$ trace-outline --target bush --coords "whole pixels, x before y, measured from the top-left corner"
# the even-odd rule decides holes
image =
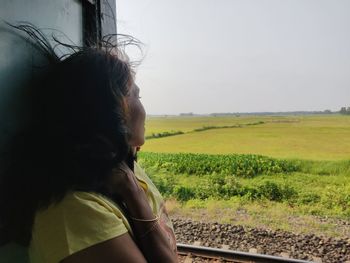
[[[174,196],[175,196],[177,200],[182,201],[187,201],[194,198],[195,196],[195,192],[192,188],[183,186],[176,186],[174,189]]]
[[[161,138],[165,137],[178,135],[183,134],[185,133],[182,131],[169,131],[171,132],[165,131],[167,132],[156,133],[152,133],[152,135],[146,136],[145,139],[152,139]]]
[[[261,197],[265,198],[272,201],[281,201],[283,197],[283,194],[281,188],[275,183],[268,181],[262,185],[258,187],[258,191]]]
[[[213,155],[203,154],[181,153],[174,154],[164,153],[159,153],[141,152],[139,155],[141,163],[145,167],[152,167],[156,169],[162,169],[175,174],[208,175],[216,174],[223,175],[233,175],[241,177],[250,178],[262,174],[266,174],[287,173],[297,171],[299,170],[299,166],[293,162],[284,160],[280,160],[258,155],[241,155],[237,154],[227,155]]]
[[[314,204],[320,201],[321,197],[317,194],[313,193],[308,193],[304,195],[303,194],[300,198],[300,201],[298,201],[302,204]]]
[[[291,187],[286,185],[282,186],[281,186],[276,183],[268,181],[265,181],[262,185],[258,186],[257,190],[257,194],[260,198],[265,199],[267,199],[271,201],[287,201],[291,199],[297,195],[297,192]]]
[[[166,197],[173,197],[180,201],[187,201],[193,199],[204,201],[210,199],[223,199],[228,200],[235,197],[241,200],[253,201],[266,200],[277,202],[287,202],[300,208],[307,209],[307,213],[316,214],[329,213],[344,216],[350,215],[350,187],[347,182],[350,167],[349,162],[324,162],[288,161],[275,159],[257,155],[218,155],[196,154],[184,154],[141,153],[138,159],[162,194]],[[317,179],[321,170],[333,175],[326,176],[332,181],[320,190],[319,186],[310,188],[299,183],[300,180],[310,181],[309,175]],[[242,179],[241,176],[250,178],[262,174],[275,174],[275,176],[265,176],[253,179]],[[301,169],[301,173],[292,174],[295,179],[284,174]],[[284,178],[288,178],[289,184],[285,183]],[[322,175],[323,180],[327,179]]]

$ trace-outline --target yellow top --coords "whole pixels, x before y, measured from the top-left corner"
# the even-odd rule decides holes
[[[51,205],[47,210],[41,211],[36,214],[33,227],[32,238],[29,249],[29,257],[31,263],[57,263],[68,256],[76,252],[93,245],[121,235],[128,232],[132,235],[132,230],[127,220],[122,211],[115,202],[103,195],[91,192],[74,191],[67,194],[62,201],[55,205]],[[168,240],[172,245],[173,249],[176,249],[176,243],[173,228],[166,211],[163,200],[159,192],[151,181],[141,168],[135,162],[135,175],[147,195],[149,203],[154,213],[160,217],[160,225],[168,236]]]

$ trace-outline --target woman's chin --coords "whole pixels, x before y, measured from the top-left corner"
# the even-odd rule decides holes
[[[137,146],[139,147],[145,144],[145,138],[142,138],[142,139],[139,145]]]
[[[131,147],[139,147],[143,145],[144,145],[145,141],[145,140],[144,136],[143,138],[138,138],[140,139],[134,140],[129,142]]]

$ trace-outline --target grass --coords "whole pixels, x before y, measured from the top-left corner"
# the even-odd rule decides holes
[[[258,154],[292,163],[297,169],[284,172],[254,174],[248,178],[241,176],[228,177],[228,174],[218,172],[213,173],[200,164],[197,172],[175,172],[167,162],[178,162],[177,158],[170,160],[160,159],[159,162],[166,165],[153,166],[150,162],[143,164],[147,172],[156,184],[162,183],[160,188],[167,199],[167,208],[172,217],[187,217],[197,220],[213,221],[243,225],[249,227],[259,227],[284,230],[299,233],[311,233],[328,236],[349,238],[350,230],[348,226],[338,222],[349,221],[350,215],[350,117],[339,115],[311,115],[309,116],[276,116],[178,117],[148,118],[146,124],[147,134],[180,131],[186,133],[147,141],[141,150],[157,153],[164,157],[163,153],[230,154]],[[226,186],[240,191],[231,191],[228,195],[222,195],[222,188]],[[215,127],[230,126],[241,125],[241,127],[216,129]],[[216,162],[223,166],[225,161],[213,162],[207,164],[213,166]],[[140,163],[147,156],[140,153]],[[265,122],[258,125],[244,125],[242,124]],[[194,166],[191,162],[197,162],[194,157],[187,166]],[[206,159],[205,155],[201,155],[200,159]],[[209,129],[203,129],[203,127],[214,127]],[[196,128],[199,132],[193,132]],[[242,174],[246,171],[241,169]]]
[[[236,153],[243,154],[257,154],[280,158],[284,158],[318,160],[345,160],[350,159],[350,117],[339,115],[329,116],[320,116],[265,117],[202,117],[168,118],[148,119],[146,128],[151,130],[173,130],[185,132],[199,127],[221,125],[233,125],[239,123],[252,123],[263,120],[265,124],[249,126],[244,126],[240,128],[212,129],[200,132],[189,133],[155,140],[150,140],[143,146],[143,150],[151,152],[182,152],[193,153],[226,154]]]
[[[295,233],[306,234],[315,234],[321,236],[326,236],[330,237],[343,238],[347,239],[350,235],[350,230],[347,226],[343,226],[337,219],[328,218],[327,220],[321,217],[300,213],[294,208],[282,203],[260,202],[246,202],[239,200],[220,200],[210,199],[205,201],[201,200],[191,200],[185,203],[181,203],[173,199],[168,199],[166,203],[169,214],[173,218],[191,218],[197,221],[226,223],[245,226],[251,228],[266,228],[276,230],[282,230]]]
[[[217,126],[231,126],[250,123],[255,123],[261,121],[265,122],[266,121],[280,120],[281,121],[293,121],[294,119],[290,117],[282,117],[264,116],[258,117],[254,116],[246,117],[248,116],[243,117],[227,116],[222,117],[200,116],[186,116],[188,117],[180,116],[171,116],[167,117],[147,117],[146,122],[146,136],[150,135],[153,133],[161,133],[167,131],[177,131],[190,132],[196,129],[200,129],[204,127]]]
[[[268,123],[273,123],[278,124],[281,126],[292,126],[323,127],[349,127],[350,123],[350,117],[345,115],[337,115],[327,115],[283,116],[241,116],[237,117],[233,116],[222,116],[218,117],[208,116],[189,116],[185,117],[181,116],[156,117],[148,116],[146,120],[146,135],[150,135],[153,133],[159,133],[173,130],[187,132],[206,126],[227,126],[240,124],[253,123],[261,121]]]
[[[164,168],[152,166],[150,162],[146,163],[142,160],[150,154],[140,154],[140,162],[159,189],[168,200],[167,209],[173,217],[186,217],[196,220],[213,221],[224,223],[240,224],[249,227],[280,229],[296,233],[313,234],[347,238],[350,234],[350,230],[346,225],[338,224],[338,220],[349,220],[350,214],[350,161],[319,161],[297,160],[285,160],[296,164],[299,171],[284,173],[258,174],[249,178],[217,173],[207,174],[184,174],[174,173],[169,165]],[[225,188],[226,185],[240,191],[234,191],[228,195],[221,195],[220,187]]]
[[[152,159],[152,153],[140,154],[140,163],[144,168],[163,195],[184,202],[190,202],[194,199],[202,200],[205,205],[208,199],[238,201],[247,203],[260,202],[282,203],[294,208],[295,213],[307,215],[330,216],[346,219],[350,217],[350,161],[320,161],[294,160],[283,160],[284,169],[294,168],[290,170],[280,170],[272,171],[263,169],[258,173],[248,177],[243,174],[232,174],[230,170],[226,169],[225,165],[230,166],[230,162],[236,162],[236,155],[233,159],[226,155],[227,163],[223,162],[216,171],[206,170],[201,170],[202,166],[192,155],[183,154],[171,155],[172,159],[160,158],[158,153],[158,159]],[[190,156],[193,168],[198,166],[199,170],[193,170],[180,172],[177,166],[163,165],[170,162],[188,164],[184,159]],[[215,162],[206,162],[213,157],[209,155],[199,155],[208,166],[215,165]],[[268,163],[275,167],[281,160],[270,159]],[[239,156],[240,163],[247,156]],[[254,159],[258,164],[262,161],[258,159]]]

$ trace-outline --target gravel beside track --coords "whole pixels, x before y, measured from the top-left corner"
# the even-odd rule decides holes
[[[338,263],[343,262],[350,263],[350,239],[339,239],[310,235],[295,234],[283,231],[274,231],[265,229],[247,228],[237,225],[225,224],[221,224],[213,222],[199,222],[186,219],[176,218],[172,219],[177,240],[180,243],[228,249],[247,252],[272,255],[313,261],[316,262],[323,262]]]
[[[217,263],[231,263],[235,261],[228,261],[219,259],[217,260],[209,259],[198,257],[192,255],[184,256],[180,255],[182,256],[178,256],[179,262],[180,263]]]

